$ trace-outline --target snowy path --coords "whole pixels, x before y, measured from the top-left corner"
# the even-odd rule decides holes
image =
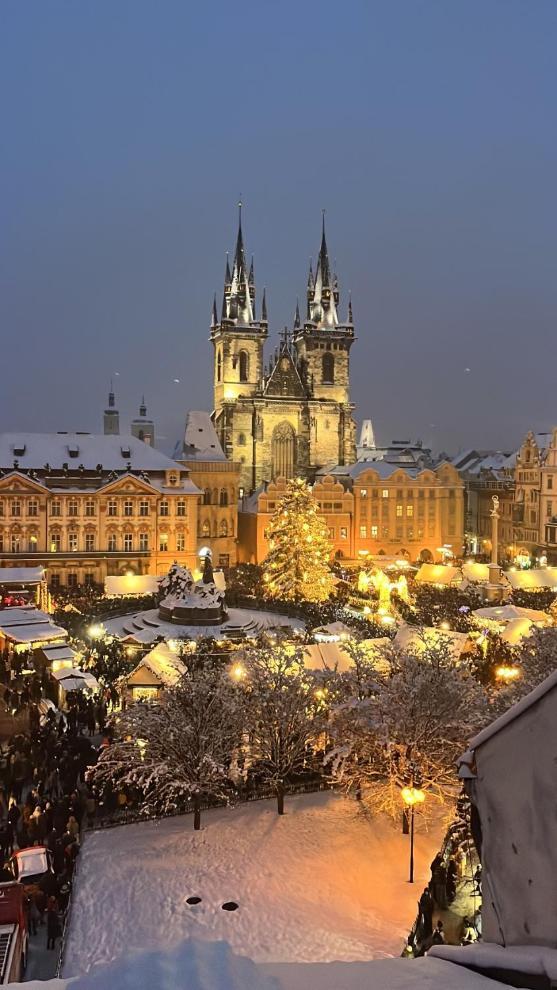
[[[277,817],[274,804],[266,802],[205,813],[202,832],[194,834],[190,816],[115,828],[89,835],[82,853],[63,976],[71,976],[137,948],[172,946],[184,938],[225,939],[235,950],[259,962],[325,962],[333,960],[366,960],[398,954],[415,917],[416,901],[429,874],[429,864],[441,841],[441,828],[416,836],[416,884],[407,884],[409,840],[384,819],[363,819],[354,803],[328,793],[288,798],[284,818]],[[221,910],[222,902],[236,900],[241,907],[233,913]],[[190,895],[199,895],[203,902],[192,907],[185,902]]]

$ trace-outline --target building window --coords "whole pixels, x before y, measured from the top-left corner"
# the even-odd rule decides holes
[[[206,538],[210,537],[211,533],[210,528],[210,523],[207,519],[203,522],[202,529],[202,535],[205,539]]]
[[[382,526],[382,538],[384,539],[388,539],[389,537],[389,527],[387,526]]]
[[[220,536],[223,537],[227,537],[228,535],[228,525],[226,520],[222,520],[220,526]]]
[[[218,560],[219,567],[228,568],[229,566],[229,554],[220,554]]]
[[[60,587],[60,577],[59,573],[55,573],[50,576],[50,588],[53,590],[58,590]]]
[[[17,498],[13,498],[11,504],[11,514],[13,517],[17,517],[21,516],[21,501]]]
[[[109,499],[107,506],[107,515],[110,517],[116,517],[118,513],[117,510],[117,503],[116,499]]]
[[[61,533],[52,533],[50,537],[50,552],[55,553],[59,553],[61,550]]]
[[[84,576],[84,584],[89,587],[93,586],[95,583],[95,574],[92,572],[86,572]]]
[[[54,499],[51,503],[50,511],[52,517],[61,517],[61,504],[59,499]]]
[[[407,530],[407,536],[408,540],[413,540],[413,527],[408,525]]]
[[[133,548],[133,534],[129,533],[125,533],[123,539],[123,544],[124,552],[132,552]]]
[[[220,348],[217,353],[217,382],[220,382],[222,377],[222,356]]]
[[[28,516],[33,517],[38,517],[38,501],[35,499],[29,499],[27,507],[27,512]]]
[[[363,499],[367,498],[368,492],[366,488],[361,488],[360,491],[360,497]]]
[[[335,532],[334,528],[330,527],[328,529],[328,535],[330,540],[334,540],[335,538]]]
[[[227,506],[228,504],[228,493],[226,489],[221,489],[220,494],[220,505],[223,506]]]
[[[36,535],[31,535],[29,538],[29,544],[28,548],[30,553],[37,553],[37,545],[38,541]]]
[[[413,505],[411,504],[407,504],[406,509],[406,513],[407,517],[413,517]]]
[[[162,499],[159,505],[159,515],[165,517],[169,517],[169,504],[167,499]]]
[[[402,504],[397,504],[396,507],[396,516],[398,517],[402,517],[403,513],[403,508]]]
[[[548,476],[547,479],[547,488],[548,490],[552,490],[553,488],[553,478],[552,476]]]
[[[4,511],[5,513],[4,504],[4,500],[0,499],[0,517],[4,517]]]
[[[126,499],[124,502],[124,509],[123,513],[125,517],[129,517],[133,515],[133,505],[132,500]]]
[[[244,433],[239,433],[238,438],[238,445],[241,446],[245,446],[246,444],[246,437]]]
[[[87,499],[85,502],[85,517],[95,517],[95,503],[93,499]]]
[[[342,540],[347,539],[347,527],[340,527],[340,539]]]
[[[209,488],[208,488],[204,490],[203,497],[203,502],[202,504],[206,505],[210,505],[211,503],[211,492]]]
[[[322,358],[322,380],[323,384],[334,384],[334,356],[329,352],[325,352]]]
[[[74,552],[78,550],[78,534],[75,532],[70,532],[68,535],[68,550]]]
[[[75,573],[69,573],[67,576],[67,583],[68,587],[73,589],[77,588],[78,584],[78,575]]]
[[[76,517],[78,514],[78,503],[76,499],[70,499],[68,503],[68,516],[72,517]]]
[[[360,525],[359,531],[360,537],[361,539],[365,539],[367,536],[367,529],[366,525]]]
[[[168,548],[168,536],[165,534],[160,534],[159,539],[159,552],[166,552]]]
[[[548,501],[547,503],[546,514],[549,519],[552,515],[552,501]]]
[[[148,551],[149,547],[149,537],[148,533],[143,532],[139,534],[139,551]]]
[[[87,552],[91,552],[95,550],[95,535],[89,533],[85,535],[85,549]]]
[[[176,515],[179,517],[186,517],[186,503],[185,499],[179,499],[176,504]]]
[[[248,354],[245,350],[241,350],[239,356],[239,378],[240,382],[248,382],[249,378],[249,358]]]
[[[117,538],[115,534],[109,534],[108,536],[107,547],[109,552],[117,552]]]
[[[389,497],[389,490],[387,489],[383,489],[382,492],[382,498],[384,499],[388,499]]]
[[[372,525],[371,530],[371,536],[373,539],[377,539],[378,535],[378,526],[376,525]]]
[[[176,551],[180,552],[184,552],[186,548],[185,545],[185,535],[182,533],[178,533],[176,536]]]
[[[12,534],[11,539],[11,553],[19,553],[21,543],[19,534]]]

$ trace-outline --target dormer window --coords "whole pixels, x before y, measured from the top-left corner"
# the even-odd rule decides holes
[[[176,486],[178,483],[178,475],[174,472],[173,472],[169,474],[168,483],[171,486]]]
[[[24,444],[15,444],[13,449],[14,455],[19,456],[24,456],[26,449],[26,445]]]
[[[68,453],[71,458],[77,458],[79,455],[79,447],[76,445],[69,445],[67,449],[68,449]]]
[[[129,446],[125,446],[121,447],[121,454],[123,458],[128,459],[131,457],[131,451]]]

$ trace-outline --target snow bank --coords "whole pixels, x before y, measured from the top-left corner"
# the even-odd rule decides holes
[[[416,836],[416,884],[407,883],[409,840],[387,820],[365,818],[355,803],[327,793],[287,799],[285,816],[281,819],[270,801],[205,813],[203,831],[194,834],[190,816],[120,827],[89,834],[81,854],[63,976],[74,976],[140,947],[150,950],[173,948],[186,937],[228,941],[234,951],[258,962],[321,962],[377,959],[399,954],[415,916],[417,900],[429,875],[429,864],[440,844],[443,827]],[[222,904],[232,899],[240,905],[236,912],[222,911]],[[192,907],[185,902],[190,895],[202,897],[201,903]]]

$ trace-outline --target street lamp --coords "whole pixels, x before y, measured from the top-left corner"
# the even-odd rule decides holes
[[[402,788],[401,795],[405,804],[410,810],[410,856],[409,879],[410,884],[414,882],[414,809],[416,804],[424,803],[425,797],[425,792],[418,788],[413,786]]]

